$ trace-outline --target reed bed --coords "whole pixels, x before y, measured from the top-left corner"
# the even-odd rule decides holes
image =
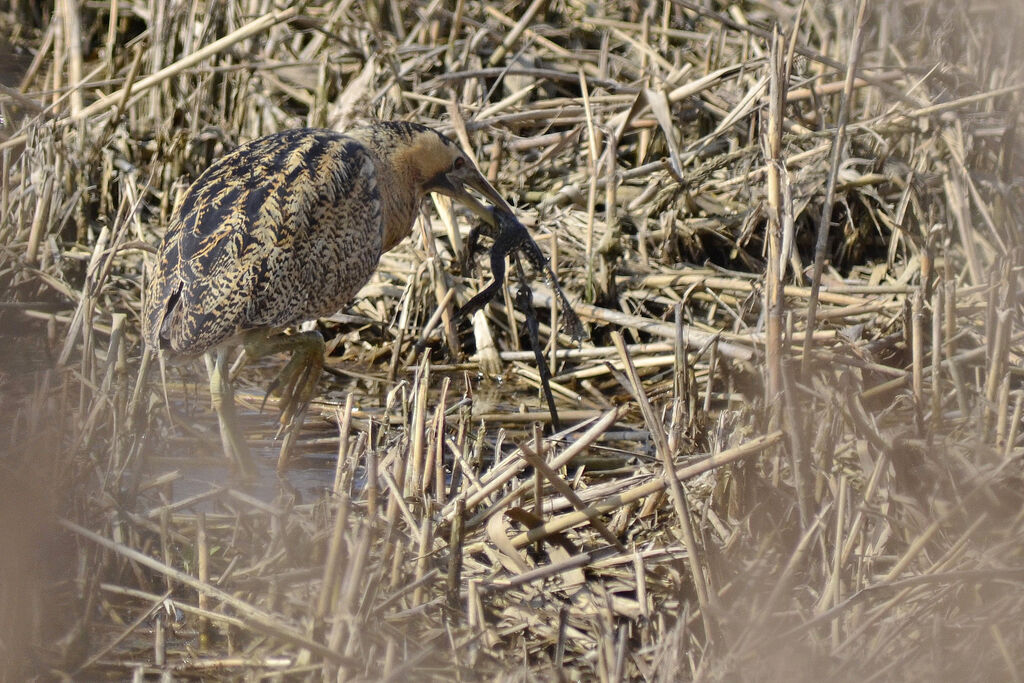
[[[1018,2],[586,3],[578,0],[310,3],[11,0],[0,11],[0,667],[4,679],[224,678],[478,680],[1020,680],[1024,674],[1024,519],[1022,501],[1024,150],[1018,136],[1024,80],[1024,9]],[[558,311],[538,277],[534,294],[564,430],[552,435],[522,323],[510,303],[516,284],[472,322],[451,316],[490,276],[464,258],[469,221],[442,201],[428,202],[413,237],[383,258],[377,275],[349,309],[320,324],[329,340],[328,369],[287,473],[273,474],[277,422],[263,392],[280,359],[237,367],[245,431],[264,463],[260,482],[234,480],[221,453],[200,363],[161,366],[144,358],[138,330],[145,271],[180,193],[215,157],[248,139],[293,126],[346,127],[367,118],[413,118],[457,137],[534,232],[590,334],[579,346],[558,334]]]

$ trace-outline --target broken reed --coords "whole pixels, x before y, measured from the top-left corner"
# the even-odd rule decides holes
[[[625,2],[590,11],[581,2],[530,3],[522,15],[472,1],[417,12],[398,3],[320,4],[270,11],[259,3],[191,5],[169,15],[161,3],[56,4],[54,21],[38,24],[18,94],[5,91],[0,256],[4,327],[52,354],[10,412],[13,457],[4,466],[23,478],[40,468],[67,498],[52,502],[81,555],[66,566],[80,625],[94,634],[84,655],[43,638],[57,669],[78,675],[216,671],[301,674],[487,676],[522,668],[602,679],[781,671],[914,676],[931,670],[1012,673],[1019,645],[1021,528],[1015,470],[1020,454],[1020,196],[1016,191],[1021,49],[1004,43],[985,8],[955,3],[968,33],[988,36],[965,44],[959,90],[933,69],[891,68],[892,63],[931,64],[956,43],[940,17],[922,9],[936,44],[915,41],[906,8],[870,6],[858,54],[855,5],[713,9],[673,0],[636,15]],[[138,368],[137,329],[143,266],[186,178],[241,140],[298,125],[344,126],[362,116],[414,118],[452,131],[498,185],[521,200],[519,211],[549,255],[593,338],[579,349],[541,327],[551,345],[556,396],[568,433],[539,439],[532,424],[545,419],[512,305],[495,304],[469,328],[456,328],[447,311],[486,283],[457,273],[465,226],[441,201],[413,241],[384,259],[375,283],[339,323],[334,375],[300,449],[339,454],[328,493],[266,500],[223,482],[183,495],[190,466],[217,456],[202,445],[213,429],[190,368]],[[245,421],[254,445],[272,443],[265,420]],[[173,444],[193,457],[161,460],[155,443]],[[772,399],[781,394],[782,432],[772,429]],[[242,381],[265,387],[261,369],[248,368]],[[1021,27],[1020,11],[1007,11],[999,23]],[[422,337],[435,352],[417,356],[411,345]]]

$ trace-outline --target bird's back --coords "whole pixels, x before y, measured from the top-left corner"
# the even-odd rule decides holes
[[[155,348],[168,348],[180,353],[199,354],[247,330],[264,327],[278,328],[331,313],[348,303],[370,277],[378,261],[382,244],[381,198],[374,155],[360,141],[328,130],[296,129],[264,137],[243,145],[213,163],[189,188],[166,233],[147,294],[145,317],[147,343]]]

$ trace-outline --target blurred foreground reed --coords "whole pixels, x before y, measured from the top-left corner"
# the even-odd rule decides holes
[[[311,2],[282,9],[263,3],[13,1],[0,11],[0,438],[0,659],[5,677],[125,678],[129,676],[491,679],[495,678],[901,680],[1021,679],[1024,522],[1022,515],[1022,182],[1021,107],[1024,13],[1017,3],[896,2],[858,3],[639,3]],[[507,295],[474,324],[453,324],[442,309],[466,301],[486,280],[459,268],[468,222],[437,201],[414,238],[389,255],[356,304],[324,324],[333,356],[301,448],[312,486],[268,478],[253,490],[226,477],[199,366],[140,367],[139,314],[145,267],[179,193],[212,159],[244,140],[292,126],[343,127],[367,117],[414,119],[456,135],[535,232],[592,336],[578,349],[543,326],[566,432],[543,438],[536,372]],[[257,412],[272,362],[239,370],[250,442],[273,448],[274,414]]]

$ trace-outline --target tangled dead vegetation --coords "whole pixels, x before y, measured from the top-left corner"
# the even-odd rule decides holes
[[[0,425],[0,660],[4,677],[125,678],[129,676],[480,679],[1018,680],[1024,673],[1022,484],[1024,168],[1019,131],[1024,80],[1024,10],[1017,2],[739,3],[430,2],[182,3],[13,0],[0,11]],[[288,127],[344,128],[371,118],[418,120],[458,139],[532,232],[590,336],[580,345],[559,333],[558,307],[543,286],[534,291],[562,432],[542,435],[549,415],[513,286],[470,321],[452,315],[489,282],[466,267],[470,222],[440,199],[424,211],[413,238],[388,255],[353,307],[321,323],[331,356],[299,448],[304,465],[252,488],[227,478],[199,366],[155,368],[140,362],[140,297],[150,259],[180,192],[214,159],[244,141]],[[238,368],[247,440],[269,453],[277,421],[258,409],[272,364]]]

